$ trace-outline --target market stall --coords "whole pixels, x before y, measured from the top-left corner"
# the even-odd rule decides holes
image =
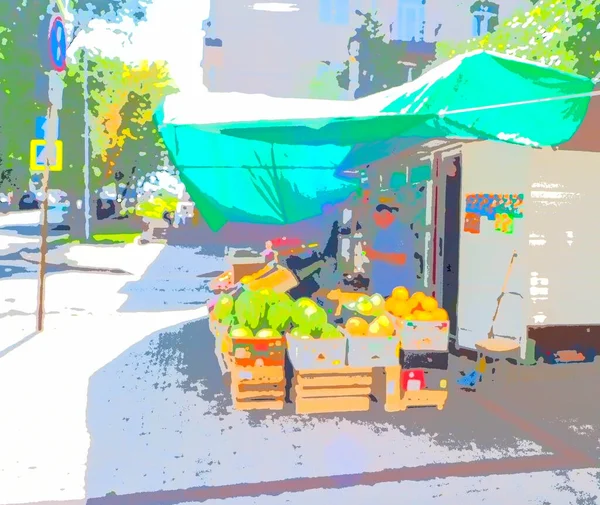
[[[215,231],[228,221],[285,225],[320,215],[327,204],[344,201],[353,193],[364,189],[366,180],[371,209],[382,198],[399,198],[383,193],[397,184],[385,187],[377,170],[400,154],[405,158],[405,182],[412,188],[414,181],[411,176],[424,166],[430,171],[418,192],[425,194],[416,251],[422,257],[421,288],[412,290],[442,304],[450,313],[442,321],[419,318],[433,317],[432,311],[417,309],[422,300],[417,300],[416,310],[431,315],[394,314],[391,309],[375,317],[389,317],[394,330],[389,335],[370,335],[398,339],[401,351],[391,367],[404,367],[387,375],[399,378],[397,385],[390,379],[389,390],[399,392],[394,408],[404,408],[408,402],[442,405],[446,378],[432,381],[425,376],[436,367],[421,365],[419,369],[407,363],[438,363],[443,372],[449,333],[473,347],[477,340],[503,335],[483,330],[483,321],[491,322],[492,291],[497,299],[506,262],[496,253],[492,262],[473,247],[470,253],[464,254],[464,245],[480,230],[482,216],[495,222],[493,228],[506,237],[516,237],[514,219],[522,219],[523,195],[506,174],[510,158],[493,152],[488,160],[472,163],[464,175],[462,153],[481,153],[482,145],[503,146],[523,159],[533,156],[531,147],[554,146],[568,141],[582,124],[594,85],[591,80],[506,56],[480,51],[456,57],[420,77],[419,80],[349,103],[297,100],[288,108],[263,97],[262,108],[230,107],[227,118],[192,111],[181,97],[168,99],[155,116],[173,160],[181,172],[189,192]],[[277,330],[265,325],[248,329],[252,335],[233,335],[239,322],[226,324],[221,320],[222,347],[232,366],[243,366],[232,351],[234,338],[257,339],[268,356],[270,343],[279,357],[282,344],[293,363],[289,346],[298,339],[324,347],[329,339],[346,342],[345,361],[334,359],[327,369],[303,368],[296,362],[296,391],[300,392],[302,410],[311,411],[307,381],[330,390],[333,383],[358,381],[366,388],[369,368],[386,368],[385,360],[377,366],[357,366],[351,316],[346,315],[334,320],[327,314],[327,338],[316,337],[298,321],[296,327]],[[355,227],[352,217],[342,240],[345,258],[361,257],[360,246],[370,246],[369,229]],[[348,261],[343,274],[368,276],[368,261]],[[366,389],[352,391],[358,399],[354,408],[364,410]],[[418,336],[425,326],[427,335],[416,339],[427,348],[414,349],[408,335]],[[476,260],[478,274],[466,275],[466,257]],[[424,384],[440,384],[441,393],[419,393]],[[343,299],[346,289],[328,291],[324,299]],[[527,261],[515,268],[515,279],[523,280]],[[494,171],[493,180],[505,190],[484,187],[493,179],[484,179]],[[484,196],[497,204],[494,212],[482,204]],[[499,251],[515,249],[515,244],[503,244]],[[266,109],[277,111],[274,117],[265,117]],[[477,320],[478,324],[463,325],[463,320]],[[359,299],[342,303],[348,309]],[[441,341],[445,350],[430,347]],[[261,330],[276,331],[272,338]],[[252,346],[243,347],[252,357]],[[359,204],[348,210],[360,212]],[[227,181],[236,180],[235,190]],[[261,339],[274,338],[266,344]]]
[[[251,290],[246,287],[237,297],[227,294],[221,294],[209,316],[216,348],[226,364],[226,372],[231,374],[231,394],[234,407],[241,410],[261,409],[280,410],[285,406],[285,390],[291,389],[290,400],[299,414],[315,414],[329,412],[368,411],[371,407],[373,397],[379,398],[388,412],[403,410],[411,406],[434,406],[441,410],[447,400],[448,331],[449,325],[447,312],[438,306],[437,301],[421,292],[410,293],[399,285],[387,299],[378,294],[364,295],[332,293],[329,299],[335,302],[336,310],[326,309],[313,299],[305,298],[294,300],[286,294],[267,289]],[[374,390],[373,374],[377,370],[385,370],[386,384],[384,391]],[[292,382],[287,385],[284,372],[286,358],[294,370]]]

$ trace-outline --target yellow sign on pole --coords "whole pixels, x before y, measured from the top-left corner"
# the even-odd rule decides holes
[[[44,171],[45,167],[44,162],[37,161],[43,149],[46,144],[46,140],[33,139],[30,143],[30,171],[37,172]],[[62,141],[58,140],[55,143],[56,157],[55,164],[49,167],[49,170],[55,172],[62,171],[63,167],[63,145]]]

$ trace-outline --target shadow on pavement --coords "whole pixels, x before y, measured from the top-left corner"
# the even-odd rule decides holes
[[[516,427],[504,421],[475,402],[470,395],[453,392],[446,410],[421,409],[395,414],[385,414],[381,400],[368,413],[319,416],[296,416],[290,404],[283,413],[250,413],[232,411],[230,397],[214,355],[214,341],[205,319],[164,329],[148,336],[98,371],[89,379],[87,425],[91,440],[87,464],[86,487],[88,497],[105,497],[111,504],[122,503],[107,494],[128,495],[126,503],[179,503],[186,489],[199,488],[197,498],[257,495],[258,485],[266,495],[318,484],[342,488],[351,484],[442,477],[447,475],[479,475],[564,468],[574,463],[567,457],[561,464]],[[170,497],[158,490],[174,490]]]
[[[11,352],[15,350],[31,340],[40,333],[36,331],[26,336],[17,342],[0,351],[0,358],[2,358]],[[22,313],[16,314],[17,315],[26,315],[28,314]]]
[[[204,304],[212,295],[208,287],[211,279],[207,274],[213,272],[222,272],[225,268],[222,250],[220,258],[214,255],[207,254],[203,247],[193,247],[169,245],[162,250],[157,258],[148,268],[141,279],[126,283],[119,293],[128,295],[127,301],[120,307],[120,312],[144,312],[180,310],[186,310]]]

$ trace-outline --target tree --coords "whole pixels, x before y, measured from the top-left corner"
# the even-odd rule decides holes
[[[176,91],[169,77],[168,68],[164,62],[142,62],[138,65],[130,67],[117,59],[104,59],[96,65],[95,74],[102,87],[91,92],[96,104],[93,112],[92,125],[92,144],[94,157],[100,166],[96,172],[105,183],[115,181],[125,184],[128,188],[135,179],[144,173],[155,170],[162,161],[163,154],[166,149],[153,122],[153,112],[165,95]]]
[[[6,45],[8,42],[8,40],[6,36],[7,28],[4,26],[0,25],[0,59],[5,59],[2,49],[2,46]],[[1,35],[4,33],[6,35]]]
[[[71,200],[82,198],[84,191],[84,182],[83,171],[85,160],[85,146],[84,142],[85,116],[84,90],[83,86],[84,72],[82,51],[78,51],[71,62],[64,78],[66,84],[63,95],[63,108],[60,113],[60,127],[62,140],[65,147],[63,157],[63,172],[52,173],[51,180],[52,185],[61,189],[71,196]],[[98,60],[91,59],[88,64],[89,68],[88,86],[89,90],[100,89],[103,85],[97,74],[97,68],[102,65],[102,61],[99,57]],[[95,110],[97,103],[92,95],[88,104],[91,111]]]
[[[38,36],[41,20],[47,17],[48,0],[0,0],[0,18],[3,29],[0,34],[1,61],[0,68],[0,146],[0,191],[5,185],[21,191],[26,189],[29,178],[29,142],[34,134],[34,121],[36,117],[45,115],[47,106],[47,83],[40,79],[43,74],[42,61],[40,56],[46,42]],[[90,20],[99,17],[111,20],[117,20],[123,16],[131,16],[137,20],[143,19],[147,3],[141,0],[72,0],[70,8],[73,14],[73,21],[76,31],[86,30]],[[63,126],[61,134],[67,133]]]
[[[166,149],[153,121],[153,112],[164,95],[173,91],[166,64],[159,62],[143,62],[137,66],[129,66],[117,58],[105,58],[97,53],[88,54],[88,74],[91,172],[91,191],[115,183],[123,197],[134,187],[138,179],[162,164]],[[64,150],[63,171],[52,174],[52,185],[67,192],[72,202],[83,197],[84,189],[83,169],[84,165],[84,131],[85,127],[83,89],[84,71],[82,51],[78,51],[65,77],[66,86],[63,98],[63,109],[60,116],[62,141],[69,148]],[[72,234],[81,233],[81,222],[76,225],[72,224]]]
[[[339,86],[346,90],[350,89],[350,74],[351,60],[355,59],[359,66],[358,88],[355,93],[355,98],[357,98],[403,84],[408,80],[408,69],[401,65],[407,58],[407,42],[386,40],[386,34],[381,30],[382,24],[370,13],[355,12],[364,20],[349,40],[348,47],[349,53],[353,52],[353,47],[356,47],[356,56],[352,55],[344,64],[344,68],[338,75]],[[417,77],[428,62],[424,57],[418,57],[414,62],[413,77]]]
[[[521,57],[566,71],[576,72],[584,76],[595,78],[600,71],[600,0],[538,0],[528,12],[519,11],[502,26],[482,37],[459,43],[438,43],[436,49],[437,63],[463,53],[479,49],[490,50],[517,57]]]

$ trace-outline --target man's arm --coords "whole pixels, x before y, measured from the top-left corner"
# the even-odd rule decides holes
[[[376,254],[379,256],[378,259],[387,263],[397,265],[405,265],[407,257],[405,253],[382,253],[380,252]]]
[[[401,265],[406,264],[406,254],[400,253],[385,253],[375,250],[371,248],[365,248],[365,252],[368,258],[372,261],[382,261],[390,264]]]

